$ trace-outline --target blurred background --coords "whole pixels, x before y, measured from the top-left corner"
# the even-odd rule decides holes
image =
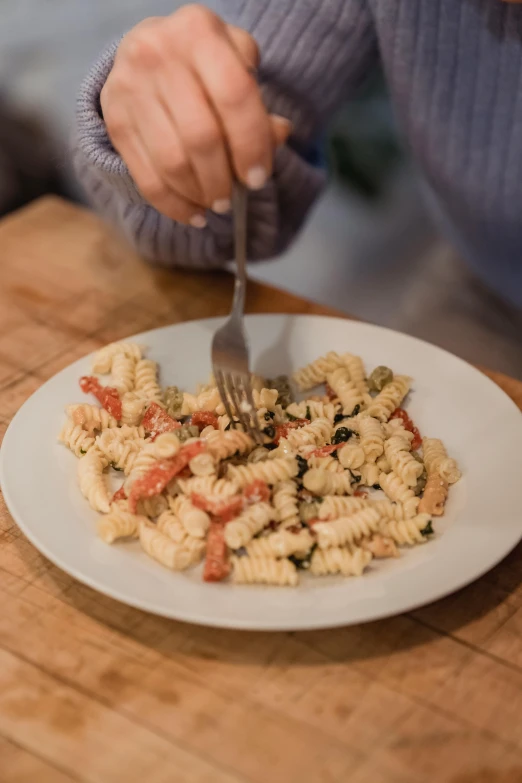
[[[398,139],[382,76],[377,70],[362,93],[350,101],[330,128],[327,151],[332,182],[295,245],[279,261],[256,265],[251,275],[367,320],[415,334],[450,349],[465,358],[522,377],[522,344],[517,327],[506,326],[498,304],[484,310],[460,263],[438,235],[424,207],[415,170]],[[44,193],[58,193],[73,199],[82,200],[70,167],[68,142],[73,122],[76,93],[86,70],[105,46],[146,16],[168,14],[184,3],[171,0],[0,0],[0,213],[5,213]]]

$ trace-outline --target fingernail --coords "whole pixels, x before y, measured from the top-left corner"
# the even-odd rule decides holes
[[[207,221],[204,216],[199,214],[195,214],[190,220],[190,225],[195,228],[199,229],[203,229],[207,225]]]
[[[227,197],[223,199],[217,199],[212,205],[212,211],[219,214],[225,214],[229,212],[231,208],[231,201]]]
[[[254,190],[258,190],[262,189],[265,185],[267,180],[267,173],[263,166],[255,166],[248,171],[247,176],[247,184],[250,189]]]
[[[280,115],[274,114],[272,115],[271,115],[274,120],[280,124],[285,126],[285,128],[288,128],[288,132],[290,132],[293,128],[293,123],[288,119]]]

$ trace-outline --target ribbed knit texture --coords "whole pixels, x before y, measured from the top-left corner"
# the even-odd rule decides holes
[[[324,184],[324,175],[298,154],[313,142],[335,109],[356,89],[380,50],[400,126],[425,179],[432,202],[446,230],[465,259],[492,288],[522,309],[522,6],[504,4],[495,0],[222,0],[222,16],[253,33],[262,51],[260,78],[268,108],[291,119],[296,131],[291,144],[278,152],[273,181],[260,193],[252,195],[250,210],[250,258],[267,258],[281,251],[295,235]],[[209,226],[202,231],[186,228],[158,214],[142,201],[123,163],[112,148],[99,113],[99,93],[112,66],[115,46],[98,61],[83,85],[79,100],[76,157],[78,173],[93,201],[108,215],[118,222],[146,257],[166,265],[216,266],[232,256],[231,219],[209,214]]]

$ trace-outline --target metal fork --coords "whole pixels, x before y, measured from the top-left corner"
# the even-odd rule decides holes
[[[211,355],[214,376],[226,413],[234,427],[237,418],[244,429],[257,443],[262,443],[262,436],[259,426],[253,399],[249,362],[249,348],[243,320],[247,279],[246,272],[247,192],[243,185],[235,183],[233,194],[233,210],[235,245],[236,275],[233,302],[230,315],[225,324],[215,332],[212,344]]]

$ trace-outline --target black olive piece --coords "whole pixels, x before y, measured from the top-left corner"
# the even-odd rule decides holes
[[[353,436],[353,431],[345,427],[339,427],[335,432],[332,438],[332,444],[339,444],[347,441]]]
[[[379,485],[378,483],[373,485],[373,488],[377,490],[381,489],[380,484]]]
[[[424,528],[420,531],[421,535],[426,536],[433,535],[434,533],[431,520],[430,520],[426,526],[425,528]]]
[[[236,550],[235,550],[234,554],[238,557],[243,557],[247,555],[247,551],[245,547],[241,547]]]
[[[339,413],[334,416],[333,425],[337,424],[346,418],[347,418],[343,413]]]
[[[308,469],[308,463],[306,459],[299,455],[297,455],[296,458],[298,465],[299,470],[297,476],[297,478],[301,478]]]
[[[267,444],[263,444],[263,447],[268,450],[270,451],[275,449],[278,447],[277,444],[273,443],[265,443]]]
[[[265,422],[266,421],[270,421],[274,419],[275,415],[275,413],[271,411],[267,411],[264,415]]]
[[[271,438],[275,438],[276,434],[276,432],[275,427],[271,426],[268,426],[263,429],[263,433],[268,437]]]
[[[310,568],[312,556],[317,546],[315,542],[309,553],[303,558],[298,558],[294,555],[289,556],[288,559],[295,565],[297,569],[302,570],[307,570]]]

